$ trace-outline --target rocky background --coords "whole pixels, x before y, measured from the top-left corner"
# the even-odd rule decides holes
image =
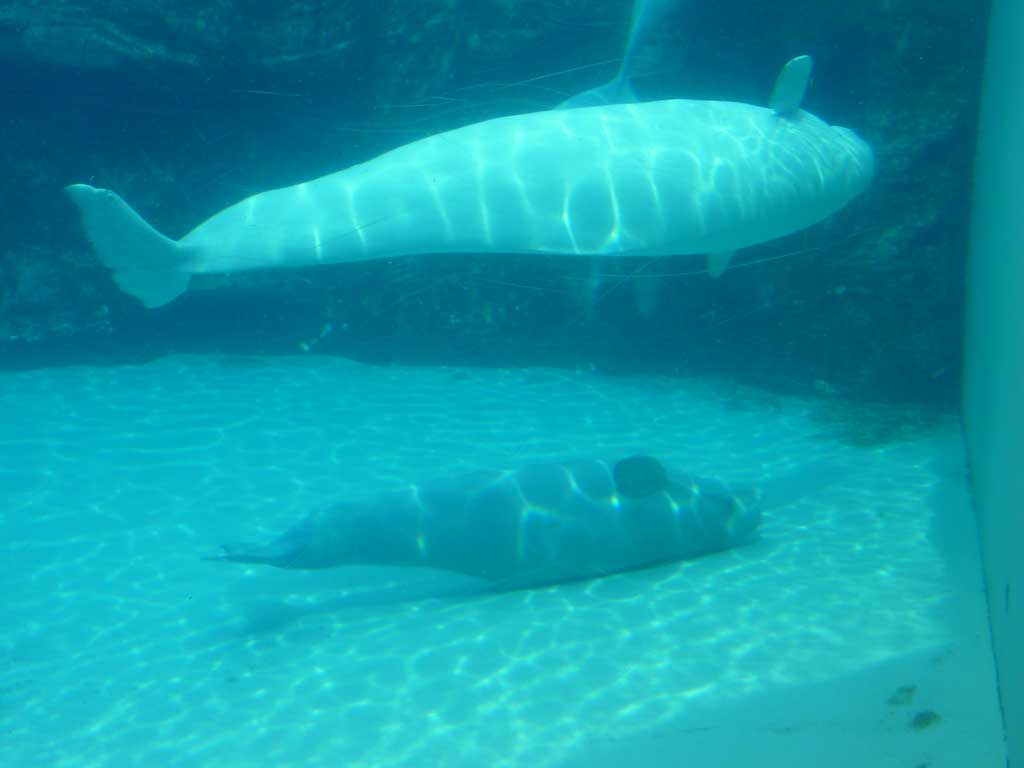
[[[805,106],[829,121],[856,129],[875,147],[879,173],[869,193],[822,226],[737,255],[742,266],[711,282],[691,258],[599,264],[556,258],[430,257],[193,281],[196,288],[163,309],[149,311],[119,292],[92,256],[62,186],[79,181],[115,189],[161,231],[177,238],[215,211],[253,192],[331,172],[423,135],[491,116],[546,107],[612,76],[626,36],[633,4],[621,0],[299,0],[276,4],[228,0],[13,0],[0,6],[0,62],[4,72],[0,189],[0,367],[134,361],[172,352],[339,354],[381,363],[567,366],[613,373],[720,374],[775,389],[876,400],[951,405],[958,398],[963,282],[975,116],[982,71],[987,4],[915,0],[671,3],[642,52],[635,89],[644,97],[679,96],[764,102],[777,70],[791,55],[812,53],[817,73]]]

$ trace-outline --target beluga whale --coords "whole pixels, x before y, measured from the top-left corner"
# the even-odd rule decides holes
[[[714,277],[725,270],[734,251],[802,230],[842,208],[868,187],[875,166],[871,148],[850,129],[830,125],[799,107],[812,68],[809,56],[791,60],[778,77],[768,107],[725,101],[676,99],[562,108],[489,119],[419,139],[355,166],[310,181],[253,195],[213,215],[177,241],[160,234],[114,192],[77,183],[66,190],[80,212],[88,239],[120,288],[151,308],[165,305],[186,290],[192,274],[223,273],[444,253],[543,254],[615,258],[703,254]]]
[[[209,560],[268,565],[284,569],[314,570],[354,565],[378,565],[429,568],[478,578],[499,589],[520,589],[594,578],[712,554],[752,541],[761,521],[761,491],[753,487],[736,486],[670,471],[655,457],[638,455],[612,463],[591,459],[530,464],[516,470],[478,472],[433,480],[363,497],[347,499],[314,512],[275,539],[264,543],[227,545]]]

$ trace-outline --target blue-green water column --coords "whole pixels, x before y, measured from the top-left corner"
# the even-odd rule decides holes
[[[1011,765],[1024,765],[1024,191],[1024,3],[1020,0],[995,0],[991,16],[975,170],[970,251],[968,265],[966,345],[964,380],[964,418],[989,601],[989,609]]]

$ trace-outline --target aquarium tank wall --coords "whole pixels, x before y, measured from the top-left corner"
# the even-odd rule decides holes
[[[1024,561],[1019,554],[1024,535],[1024,344],[1024,217],[1021,213],[1020,183],[1024,175],[1024,55],[1020,46],[1024,35],[1024,4],[1010,0],[996,0],[991,16],[975,172],[971,246],[968,274],[967,328],[964,382],[964,412],[974,493],[984,558],[991,625],[997,659],[1010,765],[1024,761],[1024,614],[1019,606],[1024,586]]]

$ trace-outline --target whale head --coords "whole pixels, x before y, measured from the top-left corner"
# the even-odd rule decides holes
[[[855,198],[867,189],[873,178],[875,170],[875,157],[870,145],[851,129],[839,126],[830,126],[830,130],[835,138],[835,162],[839,170],[838,175],[840,186],[846,189],[847,200]]]

